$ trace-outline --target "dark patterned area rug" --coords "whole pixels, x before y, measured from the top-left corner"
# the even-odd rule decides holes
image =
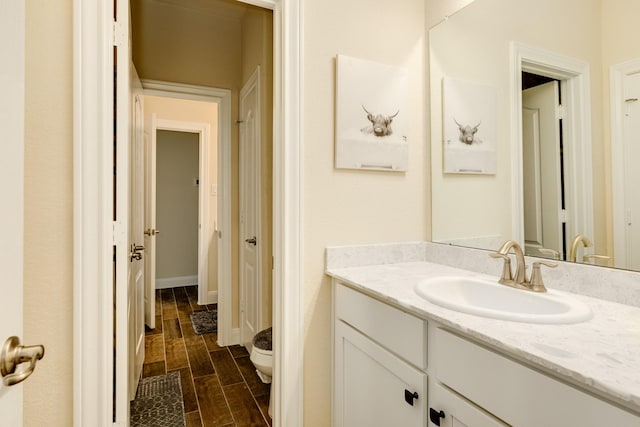
[[[183,399],[179,372],[172,372],[165,375],[143,378],[140,381],[135,399],[131,403],[130,427],[185,427]]]
[[[201,311],[193,312],[190,316],[193,327],[196,334],[202,334],[206,333],[217,332],[217,309],[210,311]]]

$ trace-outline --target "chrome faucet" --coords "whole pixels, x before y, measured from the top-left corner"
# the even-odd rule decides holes
[[[573,262],[577,262],[577,253],[578,247],[581,243],[585,248],[590,247],[594,244],[584,235],[579,234],[575,236],[575,237],[571,245],[569,253],[569,257],[568,261]]]
[[[503,270],[498,283],[517,288],[537,292],[547,292],[542,279],[540,268],[543,265],[553,268],[557,267],[556,263],[541,261],[533,262],[533,269],[530,279],[527,279],[526,272],[526,267],[523,250],[517,242],[509,240],[502,244],[496,253],[491,253],[490,256],[494,258],[500,258],[504,260]],[[511,259],[509,254],[513,249],[516,259],[516,266],[515,273],[512,275],[511,264]]]

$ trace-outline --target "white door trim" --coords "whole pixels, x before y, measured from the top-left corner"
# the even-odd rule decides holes
[[[25,341],[23,330],[23,306],[25,301],[23,297],[24,237],[25,124],[25,37],[26,17],[25,2],[11,2],[2,3],[0,18],[0,38],[6,42],[0,47],[0,54],[5,62],[0,72],[0,131],[2,148],[0,150],[0,193],[3,203],[2,225],[0,225],[0,267],[2,271],[2,297],[3,305],[0,317],[0,346],[11,336],[18,336],[22,345],[31,345],[36,343]],[[8,387],[0,381],[0,416],[4,425],[23,426],[23,383]],[[46,369],[46,358],[43,365],[38,364],[40,370]]]
[[[514,143],[512,147],[512,234],[519,243],[524,244],[523,213],[522,140],[522,70],[562,80],[563,105],[567,115],[571,120],[563,125],[565,153],[565,177],[566,204],[571,212],[567,226],[567,238],[571,239],[575,233],[581,233],[593,239],[592,151],[591,111],[590,102],[584,102],[590,99],[590,78],[589,63],[549,51],[511,42],[511,138]]]
[[[274,74],[273,197],[273,254],[274,258],[273,275],[273,338],[274,360],[274,427],[297,427],[303,425],[304,329],[303,259],[304,253],[303,218],[304,141],[302,120],[303,116],[303,21],[302,0],[242,0],[247,3],[273,9],[274,49]]]
[[[218,345],[228,345],[238,343],[232,327],[232,312],[231,308],[232,294],[232,273],[231,192],[231,91],[226,89],[142,79],[145,95],[161,96],[199,101],[212,102],[218,104],[218,124],[217,147],[218,153],[217,174],[218,196],[218,291],[217,296],[218,308]]]
[[[624,113],[622,108],[623,102],[623,84],[625,76],[640,72],[640,60],[636,59],[619,64],[616,64],[610,67],[611,144],[612,177],[613,227],[613,256],[614,266],[618,268],[627,268],[626,229],[625,194],[625,165],[623,119]]]
[[[112,202],[113,112],[111,107],[113,99],[113,0],[90,1],[74,0],[73,29],[74,67],[74,426],[113,426],[113,284],[112,261],[113,253]],[[274,426],[295,427],[303,424],[303,363],[304,329],[303,270],[303,195],[302,68],[302,6],[300,0],[254,0],[245,2],[274,9],[274,293],[275,403]]]
[[[113,345],[113,310],[107,306],[113,303],[113,228],[113,184],[111,179],[113,166],[113,57],[113,1],[89,2],[74,0],[73,26],[74,38],[74,259],[74,390],[74,423],[76,427],[91,425],[104,426],[113,425],[113,380],[114,368]]]
[[[202,305],[209,304],[208,287],[209,280],[208,267],[208,243],[211,237],[209,230],[209,191],[210,183],[209,162],[210,140],[210,125],[206,123],[159,119],[153,113],[151,123],[151,143],[153,147],[157,147],[157,130],[163,130],[194,133],[198,134],[199,175],[198,198],[198,220],[199,224],[198,235],[198,303]]]

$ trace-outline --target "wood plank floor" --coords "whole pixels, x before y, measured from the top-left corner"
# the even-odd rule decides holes
[[[260,381],[244,347],[240,346],[218,347],[216,333],[196,335],[190,320],[190,314],[195,311],[212,310],[216,305],[202,306],[197,304],[197,286],[190,286],[156,291],[156,327],[153,331],[147,328],[145,339],[145,358],[143,370],[143,377],[159,375],[174,371],[180,371],[184,402],[186,427],[219,427],[272,426],[272,421],[268,414],[268,407],[270,387]]]

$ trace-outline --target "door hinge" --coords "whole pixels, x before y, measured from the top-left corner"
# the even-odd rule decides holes
[[[556,119],[560,120],[564,119],[566,114],[566,110],[564,106],[562,105],[557,105],[556,110]]]
[[[121,46],[125,44],[123,43],[128,43],[128,34],[120,23],[114,20],[113,25],[113,46]]]
[[[115,246],[122,245],[125,241],[125,235],[124,228],[122,223],[118,221],[115,221],[111,224],[113,224],[113,245]]]
[[[560,222],[563,223],[567,223],[568,221],[568,215],[567,210],[563,209],[561,209],[560,212]]]

